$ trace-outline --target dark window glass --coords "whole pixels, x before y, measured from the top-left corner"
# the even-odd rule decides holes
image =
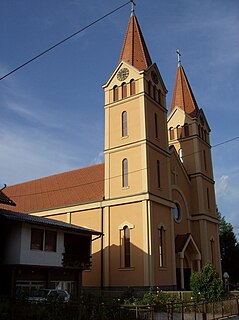
[[[127,136],[128,132],[127,131],[127,113],[125,110],[122,114],[122,135],[123,137]]]
[[[161,161],[157,160],[157,164],[156,167],[157,165],[156,171],[157,169],[157,187],[160,188],[161,186],[161,184],[160,177],[161,179],[160,174],[160,162]]]
[[[113,91],[113,101],[118,101],[118,87],[116,86],[114,86]]]
[[[43,242],[44,230],[33,228],[31,230],[31,249],[34,250],[43,250]]]
[[[160,267],[164,267],[165,265],[165,243],[164,245],[165,239],[165,231],[162,225],[159,230],[158,228],[159,246],[159,265]]]
[[[45,233],[45,251],[51,251],[56,252],[57,233],[53,231],[50,231],[46,230]]]
[[[188,137],[189,135],[189,126],[186,122],[184,125],[184,133],[185,137]]]
[[[125,159],[122,162],[122,186],[124,187],[128,187],[128,161],[129,160]]]
[[[126,98],[127,96],[127,87],[126,83],[122,83],[122,98]]]
[[[125,226],[124,229],[124,253],[125,267],[130,267],[130,230],[128,226]]]
[[[158,120],[157,113],[154,113],[154,117],[155,129],[155,138],[158,138]]]
[[[130,82],[130,95],[134,95],[135,93],[135,81],[133,78]]]
[[[169,131],[170,135],[170,140],[173,140],[174,138],[174,131],[173,127],[170,127]]]

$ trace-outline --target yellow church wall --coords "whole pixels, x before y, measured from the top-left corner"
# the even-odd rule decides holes
[[[174,255],[174,235],[172,227],[172,215],[171,208],[162,205],[154,202],[153,201],[151,205],[152,211],[152,246],[153,246],[152,250],[154,258],[153,264],[154,266],[154,286],[166,285],[164,286],[175,284],[175,271],[174,264],[175,266]],[[160,267],[159,250],[159,229],[163,226],[165,237],[163,247],[164,253],[163,257],[164,261],[162,267]]]
[[[144,271],[143,267],[144,263],[144,255],[146,254],[143,250],[144,243],[143,242],[143,228],[145,227],[142,223],[142,202],[136,202],[134,203],[110,207],[110,268],[111,272],[110,279],[110,285],[115,286],[143,285],[144,279]],[[126,268],[124,267],[122,242],[123,228],[126,224],[130,229],[130,234],[131,268]]]
[[[111,152],[108,156],[109,167],[109,172],[110,180],[105,182],[109,185],[109,191],[111,199],[112,198],[125,196],[140,193],[146,191],[145,174],[146,176],[145,157],[141,155],[145,154],[145,145],[139,145],[128,147],[127,150],[119,150],[119,149],[115,152]],[[128,160],[128,186],[123,188],[122,184],[122,162],[126,157]]]

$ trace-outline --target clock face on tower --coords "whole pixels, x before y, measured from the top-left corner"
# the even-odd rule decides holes
[[[129,74],[129,70],[127,68],[123,68],[118,72],[117,77],[117,79],[121,81],[125,80],[128,76]]]

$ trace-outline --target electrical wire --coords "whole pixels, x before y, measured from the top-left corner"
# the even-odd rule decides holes
[[[90,23],[86,26],[70,35],[57,43],[49,48],[45,50],[29,60],[17,67],[0,78],[0,80],[2,80],[19,70],[45,54],[52,50],[58,46],[62,44],[75,36],[89,28],[97,23],[102,20],[114,13],[130,3],[132,3],[132,0],[128,1],[122,5],[113,10],[101,17],[94,21]]]
[[[118,175],[116,175],[106,179],[105,178],[97,180],[90,182],[79,184],[78,184],[71,186],[54,189],[39,192],[24,194],[19,195],[15,195],[9,194],[10,197],[18,198],[26,196],[31,196],[41,194],[45,194],[47,193],[59,191],[69,189],[86,186],[95,184],[109,180],[111,180],[122,177],[122,174]],[[213,146],[211,147],[214,148],[215,148],[219,146],[224,145],[231,142],[237,140],[235,139],[239,139],[239,137],[234,137],[234,138],[224,141]],[[128,176],[129,175],[142,171],[149,169],[151,168],[149,167],[145,168],[142,168],[128,172]],[[202,151],[198,151],[193,153],[192,153],[185,156],[190,156],[198,153]],[[34,181],[38,180],[43,179],[45,178],[39,178],[41,179],[37,179]],[[162,190],[166,189],[161,187],[160,189]],[[162,166],[160,166],[161,168],[162,171]],[[83,169],[85,168],[80,168]],[[61,174],[60,172],[59,175]]]

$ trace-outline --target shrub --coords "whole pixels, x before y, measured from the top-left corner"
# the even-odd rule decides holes
[[[202,299],[205,299],[206,302],[209,302],[219,300],[223,293],[223,283],[215,269],[210,263],[206,263],[208,264],[205,264],[201,271],[195,272],[192,274],[190,280],[190,284],[194,301],[198,302]]]

